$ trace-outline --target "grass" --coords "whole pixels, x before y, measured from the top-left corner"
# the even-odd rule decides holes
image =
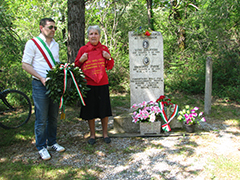
[[[34,115],[32,115],[30,121],[22,127],[12,130],[8,130],[0,129],[0,180],[6,180],[10,179],[14,180],[23,179],[47,179],[51,180],[56,179],[60,180],[69,179],[90,179],[94,180],[99,178],[98,175],[103,171],[99,167],[87,166],[79,168],[69,166],[65,166],[57,164],[51,164],[51,160],[46,162],[39,159],[28,159],[27,157],[22,161],[16,161],[10,157],[18,155],[21,156],[18,150],[12,150],[15,146],[23,148],[23,149],[32,147],[34,143]],[[87,124],[78,118],[80,107],[66,107],[66,119],[58,121],[60,128],[58,132],[59,141],[67,144],[78,145],[82,153],[92,155],[100,155],[115,153],[122,154],[125,156],[140,152],[146,151],[151,147],[155,148],[158,150],[164,150],[164,145],[153,142],[145,146],[137,146],[145,140],[142,138],[132,138],[133,144],[122,149],[115,147],[104,146],[101,150],[96,150],[95,146],[92,146],[82,143],[82,134],[80,134],[76,137],[70,137],[69,132],[74,129],[78,129],[79,133],[89,130]],[[240,106],[234,102],[229,102],[219,99],[213,100],[212,113],[205,118],[211,123],[216,123],[220,125],[228,125],[239,129],[240,125]],[[227,157],[219,157],[213,156],[208,163],[214,169],[206,168],[206,171],[212,176],[208,179],[236,179],[236,175],[239,173],[240,165],[239,159]],[[195,139],[200,138],[206,142],[206,146],[210,143],[214,143],[214,138],[207,136],[195,136],[190,139],[186,139],[186,137],[179,137],[182,138],[174,151],[176,155],[188,157],[195,155],[194,148],[198,148],[198,144],[195,143]],[[187,104],[198,107],[203,110],[204,108],[203,96],[190,96],[179,93],[169,94],[166,95],[173,100],[171,102],[178,104],[180,108]],[[115,94],[111,96],[111,100],[114,116],[124,113],[130,106],[130,98],[129,94]],[[163,177],[167,172],[162,172]],[[130,162],[131,158],[132,157],[128,157]]]
[[[240,160],[233,159],[228,157],[221,156],[210,160],[210,161],[213,165],[209,171],[210,171],[213,178],[211,179],[235,179],[239,178]]]
[[[56,167],[52,165],[50,165],[46,162],[42,161],[42,162],[37,164],[20,162],[11,163],[5,162],[7,163],[1,163],[0,172],[1,172],[0,179],[5,180],[5,179],[18,180],[23,179],[27,180],[29,179],[40,180],[44,179],[55,180],[55,179],[60,180],[77,179],[82,180],[88,179],[91,180],[96,180],[97,178],[96,173],[88,170],[88,167],[80,169],[76,168],[68,167]]]

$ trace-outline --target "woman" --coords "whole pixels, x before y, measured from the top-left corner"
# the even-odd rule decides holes
[[[81,47],[75,60],[75,65],[81,68],[85,75],[86,81],[87,79],[87,84],[90,89],[87,93],[86,98],[84,98],[86,105],[81,108],[80,117],[83,119],[88,120],[90,131],[90,137],[88,143],[92,145],[96,143],[95,136],[95,119],[100,118],[102,123],[103,137],[104,142],[109,143],[111,142],[111,139],[109,138],[107,129],[108,123],[108,117],[112,115],[109,93],[109,84],[107,75],[106,70],[112,69],[114,65],[114,61],[111,57],[110,53],[107,47],[103,45],[99,42],[100,38],[101,31],[98,25],[88,27],[87,33],[89,41],[86,45]]]

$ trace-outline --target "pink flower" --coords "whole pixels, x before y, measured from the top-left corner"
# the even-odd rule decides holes
[[[189,112],[194,113],[195,113],[195,110],[193,109]]]
[[[137,109],[138,108],[137,104],[133,104],[131,108]]]
[[[206,122],[206,120],[204,116],[201,120],[201,121]]]
[[[189,114],[184,114],[184,115],[187,120],[189,116],[187,115]]]
[[[199,108],[198,107],[194,107],[194,109],[196,112]]]
[[[197,117],[197,113],[192,113],[193,118],[194,117]]]

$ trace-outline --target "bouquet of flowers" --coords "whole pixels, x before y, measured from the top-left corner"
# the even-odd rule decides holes
[[[159,105],[160,109],[162,112],[161,116],[163,121],[166,122],[162,125],[162,129],[165,131],[171,131],[170,125],[169,125],[170,123],[173,119],[178,113],[178,105],[176,104],[171,103],[171,99],[169,98],[167,98],[163,95],[161,95],[156,101]]]
[[[168,111],[172,109],[173,107],[173,103],[171,103],[171,99],[170,98],[166,98],[166,96],[162,95],[155,101],[160,104],[161,102],[165,105],[164,106],[167,110]]]
[[[131,108],[135,109],[132,116],[134,124],[135,123],[144,122],[154,122],[156,121],[156,117],[160,115],[162,111],[160,109],[157,102],[149,101],[148,102],[144,101],[144,102],[138,104],[133,104]]]
[[[184,107],[186,108],[181,111],[179,111],[179,114],[177,119],[181,122],[185,122],[184,123],[189,125],[198,124],[199,124],[200,120],[201,121],[205,122],[206,121],[204,117],[200,117],[203,115],[203,112],[200,112],[199,115],[196,111],[200,110],[199,109],[198,107],[190,108],[189,104]]]
[[[135,30],[134,33],[134,34],[139,35],[139,34],[142,35],[150,36],[151,35],[151,31],[147,29],[150,29],[148,28],[144,28],[141,26]]]
[[[163,95],[162,95],[155,101],[158,102],[162,102],[166,105],[168,106],[169,105],[174,105],[171,103],[171,99],[169,98],[167,98]]]

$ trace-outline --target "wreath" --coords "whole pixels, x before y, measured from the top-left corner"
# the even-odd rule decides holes
[[[83,97],[86,97],[86,93],[89,89],[87,86],[84,74],[83,73],[79,68],[80,67],[75,67],[74,63],[72,64],[64,63],[66,64],[57,63],[55,67],[52,69],[48,71],[47,76],[46,87],[47,91],[46,94],[52,99],[56,102],[65,105],[73,105],[79,98],[78,99],[79,96],[81,101],[84,106],[84,102]]]

